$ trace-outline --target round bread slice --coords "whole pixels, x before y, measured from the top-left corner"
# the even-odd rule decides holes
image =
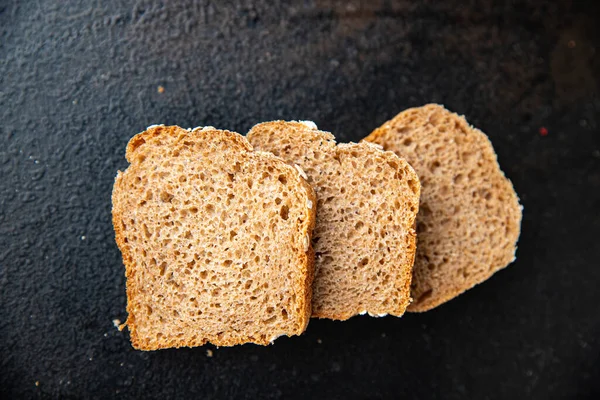
[[[417,220],[418,244],[413,276],[412,295],[414,301],[407,310],[417,312],[429,310],[457,296],[475,285],[484,281],[514,260],[522,215],[522,209],[512,185],[500,169],[491,143],[485,134],[469,125],[465,119],[438,105],[432,104],[406,110],[374,131],[364,140],[382,145],[386,149],[406,158],[415,169],[421,180],[422,190],[420,210]]]
[[[127,146],[126,157],[130,164],[126,171],[117,173],[112,196],[114,228],[126,269],[128,325],[133,346],[138,349],[151,350],[170,347],[197,346],[210,342],[218,346],[228,346],[249,342],[265,345],[282,335],[298,335],[304,331],[310,318],[314,255],[309,244],[315,219],[314,191],[297,170],[271,154],[255,151],[244,137],[236,133],[212,128],[188,130],[175,126],[154,126],[132,138]]]
[[[246,137],[257,149],[269,151],[304,170],[308,180],[317,193],[317,220],[313,242],[316,254],[315,260],[316,268],[313,290],[313,317],[345,320],[355,315],[368,313],[373,316],[393,315],[402,316],[410,300],[410,284],[415,251],[415,222],[418,209],[420,185],[417,175],[408,163],[391,152],[385,152],[378,146],[365,143],[337,144],[332,134],[318,130],[312,122],[295,122],[275,121],[255,125]]]

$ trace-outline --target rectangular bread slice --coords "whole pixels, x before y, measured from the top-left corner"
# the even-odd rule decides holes
[[[202,345],[208,341],[220,347],[250,342],[265,345],[282,335],[299,335],[305,330],[311,313],[311,290],[314,256],[310,243],[315,220],[315,193],[298,171],[270,153],[256,152],[244,137],[236,133],[212,128],[188,130],[175,126],[154,126],[130,139],[126,152],[129,168],[117,174],[112,195],[114,228],[126,269],[128,325],[133,346],[143,350]]]
[[[365,140],[382,145],[386,149],[406,158],[421,177],[422,191],[420,211],[417,220],[418,246],[414,270],[412,293],[414,300],[408,311],[427,311],[455,297],[475,285],[484,281],[514,260],[522,215],[522,209],[512,185],[500,169],[492,144],[484,133],[468,124],[465,119],[439,105],[432,104],[404,111],[371,133]]]
[[[353,143],[336,145],[333,135],[327,132],[319,131],[313,123],[275,121],[255,125],[246,137],[257,149],[269,151],[304,170],[317,195],[317,221],[314,237],[316,273],[313,289],[313,317],[345,320],[355,315],[368,313],[374,316],[392,315],[402,316],[410,300],[410,286],[415,250],[415,222],[419,201],[420,184],[417,175],[405,160],[374,145]]]

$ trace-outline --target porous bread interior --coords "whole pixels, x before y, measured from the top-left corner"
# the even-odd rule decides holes
[[[488,278],[494,273],[514,260],[522,213],[513,186],[500,169],[491,143],[485,134],[469,125],[465,119],[438,105],[432,104],[404,111],[377,129],[364,140],[380,144],[386,149],[406,158],[420,177],[422,188],[420,210],[417,219],[418,244],[413,276],[412,295],[414,301],[409,307],[409,311],[427,311],[447,301]]]
[[[316,212],[308,206],[315,201],[314,192],[296,170],[270,154],[254,152],[245,138],[237,133],[212,129],[190,131],[175,127],[157,126],[132,138],[127,148],[128,169],[117,176],[113,192],[113,222],[126,267],[128,303],[128,325],[134,347],[147,350],[170,347],[197,346],[209,342],[221,346],[250,342],[266,345],[279,336],[303,333],[310,316],[310,300],[313,271],[310,242]]]
[[[272,152],[292,164],[301,165],[317,195],[317,219],[313,242],[315,250],[315,280],[313,286],[313,317],[345,320],[357,314],[368,313],[375,316],[390,314],[398,316],[403,314],[409,302],[410,283],[415,250],[415,219],[418,208],[420,185],[417,175],[404,159],[365,143],[336,145],[333,135],[296,122],[274,121],[257,125],[246,135],[255,148]]]

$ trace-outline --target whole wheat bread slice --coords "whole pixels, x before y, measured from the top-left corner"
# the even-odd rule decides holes
[[[314,262],[310,241],[315,219],[315,196],[313,190],[297,170],[271,154],[255,151],[245,138],[237,133],[210,128],[187,130],[174,126],[154,126],[132,138],[127,146],[126,157],[130,164],[126,171],[117,173],[112,196],[114,226],[126,269],[128,325],[133,346],[138,349],[151,350],[170,347],[197,346],[210,342],[221,347],[250,342],[265,345],[281,335],[299,335],[305,330],[311,313],[311,290]]]
[[[516,244],[519,236],[522,211],[512,185],[500,169],[491,143],[485,134],[469,125],[465,119],[438,105],[432,104],[404,111],[371,133],[365,140],[382,145],[386,149],[406,158],[416,170],[421,180],[422,190],[420,210],[417,220],[418,242],[412,288],[413,301],[408,310],[418,312],[431,309],[453,298],[486,279],[515,260]]]
[[[313,317],[345,320],[355,315],[368,313],[374,316],[392,315],[399,316],[404,313],[410,299],[410,283],[415,251],[415,220],[418,209],[420,185],[418,177],[408,163],[391,152],[385,152],[379,147],[365,143],[336,145],[333,134],[317,130],[315,123],[275,121],[255,125],[246,137],[257,149],[269,151],[304,170],[310,183],[317,193],[317,220],[313,242],[316,254],[316,273],[313,288]]]

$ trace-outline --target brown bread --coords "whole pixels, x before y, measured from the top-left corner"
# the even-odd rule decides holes
[[[486,279],[515,260],[516,244],[519,236],[522,211],[512,185],[500,169],[491,143],[485,134],[469,125],[465,119],[438,105],[431,104],[425,106],[404,111],[371,133],[365,140],[382,145],[386,150],[390,150],[407,159],[417,172],[421,180],[422,190],[420,210],[417,220],[418,245],[413,277],[412,296],[414,300],[408,310],[416,312],[427,311],[453,298]]]
[[[313,317],[345,320],[357,314],[369,313],[374,316],[389,314],[399,316],[404,313],[410,299],[410,283],[415,251],[415,220],[418,209],[420,185],[417,175],[404,159],[368,143],[336,145],[333,135],[327,132],[319,131],[313,123],[274,121],[257,125],[248,133],[248,139],[257,149],[269,151],[289,162],[301,166],[317,194],[317,221],[314,237],[316,271],[313,298]]]
[[[267,345],[280,335],[298,335],[304,331],[309,322],[314,255],[310,245],[315,216],[315,194],[297,170],[271,154],[255,151],[244,137],[236,133],[211,128],[188,130],[175,126],[154,126],[132,138],[127,146],[126,157],[130,164],[126,171],[117,173],[113,191],[113,220],[117,243],[122,252],[127,276],[128,322],[133,347],[145,350],[186,346],[200,346],[208,341],[221,347],[250,342]]]

